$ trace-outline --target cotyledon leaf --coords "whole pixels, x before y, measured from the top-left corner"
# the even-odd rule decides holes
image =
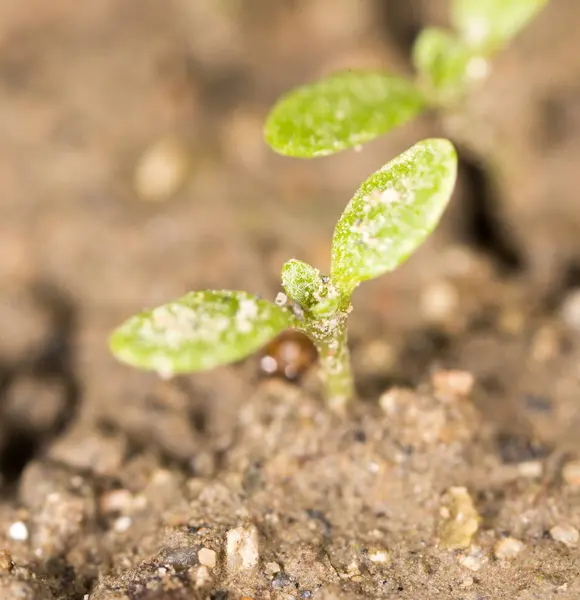
[[[242,359],[261,347],[279,333],[293,324],[295,317],[273,303],[241,291],[207,291],[193,291],[174,301],[132,317],[114,331],[110,339],[110,348],[118,359],[133,366],[167,375],[205,370]]]
[[[437,224],[451,196],[456,179],[457,159],[454,147],[447,139],[429,139],[418,143],[380,169],[364,182],[347,206],[336,226],[332,246],[331,279],[344,295],[349,295],[360,282],[374,278],[397,267],[421,244]]]
[[[426,101],[416,86],[405,78],[380,72],[353,70],[334,74],[317,82],[298,87],[282,97],[270,112],[265,125],[265,137],[268,144],[280,154],[305,158],[328,155],[369,141],[414,117],[426,107]]]
[[[451,7],[451,19],[453,24],[468,43],[473,46],[481,49],[484,53],[489,54],[497,50],[512,38],[531,21],[540,10],[546,5],[548,0],[452,0]]]

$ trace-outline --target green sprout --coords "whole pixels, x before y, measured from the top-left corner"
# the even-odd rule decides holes
[[[317,348],[328,404],[340,410],[354,394],[353,380],[347,343],[347,319],[352,309],[350,296],[360,283],[395,269],[413,253],[435,228],[451,196],[456,179],[457,159],[453,145],[446,139],[428,139],[416,144],[372,175],[363,183],[345,209],[337,224],[333,235],[330,274],[325,276],[307,263],[293,259],[283,265],[281,277],[285,293],[279,293],[274,303],[242,291],[194,291],[176,300],[130,318],[113,333],[110,340],[111,350],[120,361],[167,376],[204,370],[240,360],[257,350],[285,329],[294,328],[308,336]]]
[[[414,80],[379,71],[354,70],[336,73],[317,82],[296,88],[282,97],[270,112],[265,125],[265,139],[276,152],[285,155],[306,158],[329,155],[370,141],[394,128],[407,122],[430,108],[449,110],[456,107],[464,98],[471,83],[486,77],[489,70],[489,59],[526,26],[548,0],[450,0],[452,31],[431,27],[425,28],[416,39],[411,53],[416,72]]]

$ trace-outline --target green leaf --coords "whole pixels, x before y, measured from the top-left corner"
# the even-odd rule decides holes
[[[188,294],[177,300],[142,313],[129,319],[111,335],[110,347],[114,355],[121,361],[142,369],[153,370],[166,375],[204,370],[239,360],[254,352],[279,333],[293,324],[293,318],[289,313],[272,303],[245,292],[231,291],[196,291]]]
[[[331,279],[343,293],[349,295],[360,282],[374,278],[397,267],[426,239],[438,222],[451,196],[456,178],[457,160],[455,149],[449,141],[442,139],[429,139],[418,143],[387,164],[364,182],[347,206],[335,228],[332,247]]]
[[[547,3],[547,0],[453,0],[451,7],[451,17],[453,25],[457,28],[464,40],[474,47],[482,50],[484,54],[491,54],[508,42],[524,28]]]
[[[284,264],[282,271],[282,283],[285,290],[289,297],[299,304],[304,309],[308,309],[318,301],[323,287],[319,270],[304,262],[293,259]]]
[[[469,67],[477,63],[471,61],[484,60],[475,56],[473,49],[462,40],[441,29],[435,28],[427,28],[422,30],[415,42],[412,55],[415,66],[419,74],[420,79],[430,92],[436,95],[438,100],[445,104],[461,96],[465,89],[465,85],[473,75]]]
[[[271,111],[265,125],[265,138],[269,145],[280,154],[305,158],[328,155],[369,141],[416,116],[427,104],[414,84],[404,78],[379,72],[361,71],[356,70],[337,73],[312,84],[298,87],[281,98]]]

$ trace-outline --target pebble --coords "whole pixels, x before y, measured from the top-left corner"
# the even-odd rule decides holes
[[[520,541],[511,537],[507,537],[497,542],[494,547],[494,556],[500,560],[511,560],[517,557],[517,556],[524,548],[524,544]]]
[[[229,530],[226,535],[226,546],[227,564],[230,571],[236,572],[249,570],[257,566],[259,559],[259,543],[258,530],[253,524]]]
[[[469,554],[463,554],[459,556],[459,561],[462,566],[474,572],[478,571],[488,562],[488,558],[485,555],[480,547],[476,546],[471,546]]]
[[[459,301],[459,296],[456,287],[447,281],[437,281],[427,286],[420,295],[420,309],[423,316],[426,320],[435,323],[443,323],[451,319],[457,309]]]
[[[464,549],[469,547],[473,536],[478,530],[480,519],[479,515],[476,510],[472,499],[469,493],[465,487],[453,487],[448,490],[449,501],[447,506],[443,507],[442,514],[445,520],[440,527],[440,537],[442,546],[449,549]]]
[[[292,585],[292,579],[286,573],[282,572],[277,573],[271,582],[271,586],[275,589],[286,587]]]
[[[393,367],[396,361],[397,355],[394,348],[383,340],[373,340],[364,345],[360,351],[357,357],[361,369],[366,373],[374,374],[383,373]]]
[[[8,530],[8,534],[10,538],[16,541],[24,541],[28,540],[29,534],[27,525],[21,521],[16,521],[10,525]]]
[[[116,533],[123,533],[129,530],[132,524],[132,520],[131,517],[125,516],[121,516],[114,521],[113,528]]]
[[[273,575],[281,571],[281,565],[275,562],[269,562],[265,564],[265,572],[270,575]]]
[[[181,142],[172,138],[164,138],[154,143],[151,147],[147,149],[140,159],[135,169],[133,185],[138,196],[144,201],[158,202],[167,200],[176,193],[185,181],[189,170],[189,156],[187,150]]]
[[[562,477],[566,484],[575,487],[580,487],[580,460],[574,460],[576,461],[571,461],[565,464],[562,470]]]
[[[565,324],[572,329],[576,330],[580,330],[580,289],[577,289],[570,292],[565,298],[560,308],[560,316]]]
[[[212,580],[211,575],[209,568],[205,565],[199,565],[195,570],[195,578],[196,588],[202,588],[207,587],[211,584]]]
[[[13,569],[14,565],[11,555],[5,550],[0,550],[0,573],[8,573]]]
[[[456,370],[439,370],[432,374],[431,380],[437,394],[439,394],[447,398],[466,397],[470,395],[473,389],[475,381],[473,374],[466,371]]]
[[[217,561],[217,556],[215,551],[208,548],[202,548],[198,553],[198,557],[200,564],[201,564],[211,569],[215,568]]]
[[[580,538],[580,534],[578,530],[569,523],[563,523],[555,526],[550,529],[550,534],[554,540],[562,543],[568,547],[573,548],[577,546]]]
[[[100,502],[99,503],[101,511],[106,514],[117,513],[124,513],[131,509],[133,501],[133,495],[127,489],[114,489],[103,493],[100,498]]]
[[[370,548],[367,557],[371,562],[378,564],[383,564],[391,562],[391,557],[390,553],[387,549],[381,548]]]
[[[518,474],[522,477],[525,478],[533,479],[541,477],[543,472],[543,464],[539,461],[525,461],[518,464],[517,467]]]

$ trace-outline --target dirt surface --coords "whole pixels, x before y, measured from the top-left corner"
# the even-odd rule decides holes
[[[580,6],[576,0],[555,0],[494,62],[491,78],[471,95],[465,110],[442,121],[430,115],[356,152],[302,162],[273,155],[262,142],[261,125],[270,104],[288,88],[341,67],[368,66],[409,71],[408,47],[423,23],[444,23],[446,2],[361,0],[192,0],[0,1],[0,56],[0,598],[81,600],[358,598],[492,600],[580,599],[580,213],[577,209],[580,153]],[[201,287],[244,289],[273,298],[278,291],[280,266],[293,255],[326,270],[333,225],[353,191],[367,175],[422,136],[450,135],[461,148],[461,169],[456,195],[438,232],[399,272],[363,286],[355,295],[350,335],[359,395],[346,419],[325,410],[314,368],[292,383],[260,372],[260,357],[206,374],[166,381],[118,365],[107,353],[108,332],[131,313]]]

